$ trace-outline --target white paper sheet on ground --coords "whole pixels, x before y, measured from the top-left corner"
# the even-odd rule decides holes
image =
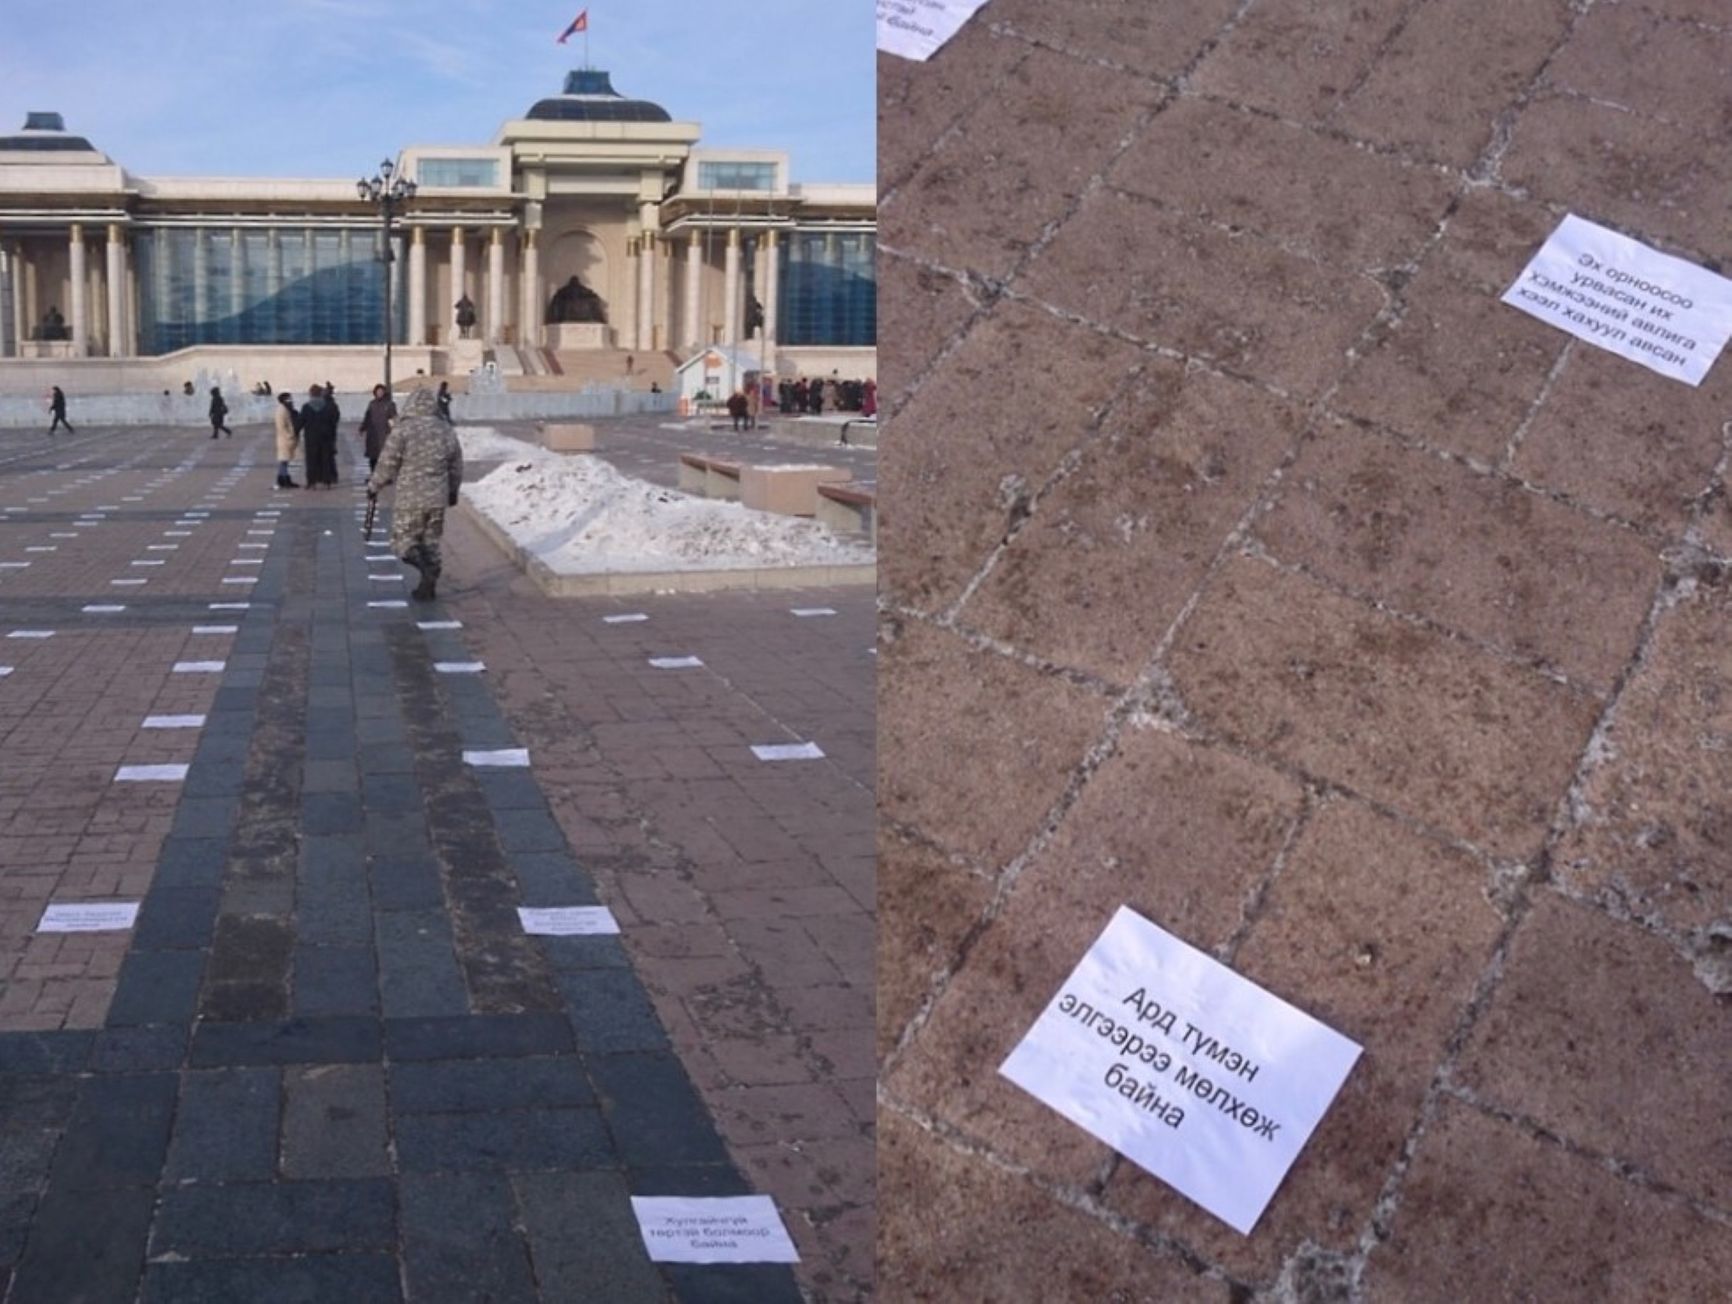
[[[877,0],[877,49],[906,58],[924,61],[951,38],[972,15],[984,4],[986,0]]]
[[[409,602],[404,599],[396,599],[392,600],[372,600],[367,603],[368,608],[395,609],[408,608]]]
[[[247,602],[214,602],[207,605],[209,610],[245,610],[250,609],[251,604]]]
[[[603,616],[603,621],[610,624],[631,623],[646,621],[650,618],[647,613],[631,613],[625,614]]]
[[[690,668],[700,667],[704,664],[702,660],[695,656],[678,656],[676,657],[654,657],[648,659],[648,664],[654,668],[665,669]]]
[[[238,625],[195,625],[191,632],[195,635],[212,635],[233,634],[238,632]]]
[[[139,906],[139,902],[91,902],[87,903],[52,903],[47,906],[38,924],[38,932],[76,932],[123,931],[131,929],[135,924]]]
[[[16,639],[45,639],[53,637],[55,631],[47,630],[40,630],[21,629],[10,631],[6,637]]]
[[[185,780],[189,767],[185,764],[123,765],[117,770],[115,778],[116,782],[179,782]]]
[[[424,630],[444,630],[462,628],[462,622],[454,620],[438,620],[434,621],[417,621],[417,628]]]
[[[81,608],[82,613],[93,614],[109,614],[122,612],[126,610],[125,604],[87,604]]]
[[[11,666],[0,666],[0,677],[10,676],[13,673],[15,668]]]
[[[754,755],[761,761],[775,761],[824,758],[824,754],[816,743],[806,742],[805,743],[753,745],[751,749]]]
[[[176,662],[173,667],[173,673],[218,673],[223,671],[225,667],[225,661],[216,660],[214,661],[188,661]]]
[[[149,582],[143,578],[125,578],[123,579],[115,579],[110,581],[111,586],[141,586]]]
[[[630,1197],[649,1258],[656,1262],[687,1263],[796,1263],[800,1259],[771,1197],[767,1195],[723,1197]]]
[[[1564,218],[1501,300],[1572,335],[1667,376],[1698,387],[1732,334],[1732,281],[1571,214]]]
[[[1004,1076],[1244,1234],[1249,1234],[1360,1054],[1358,1045],[1123,906],[999,1070]]]
[[[441,673],[481,673],[484,669],[484,662],[434,662],[435,671]]]
[[[527,767],[530,763],[528,750],[524,748],[509,748],[486,750],[464,750],[462,754],[464,762],[472,766],[487,767]]]
[[[203,727],[206,717],[201,714],[190,714],[188,715],[152,715],[145,718],[142,727],[148,729],[178,729]]]
[[[791,609],[791,614],[797,617],[808,618],[813,617],[832,616],[838,614],[836,609],[825,607],[815,608],[797,608]]]
[[[257,577],[224,577],[220,582],[226,585],[250,585],[258,583]]]
[[[603,906],[575,906],[571,907],[519,907],[518,912],[525,934],[553,936],[585,936],[618,934],[620,930],[616,919],[608,908]]]

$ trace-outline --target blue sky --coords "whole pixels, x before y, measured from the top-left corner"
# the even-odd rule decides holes
[[[872,181],[875,150],[873,11],[867,0],[754,0],[744,3],[685,0],[59,0],[4,0],[8,12],[0,40],[0,130],[21,127],[27,110],[59,110],[72,128],[134,173],[146,174],[353,178],[407,144],[479,144],[541,97],[559,91],[566,70],[584,59],[581,34],[560,47],[554,40],[582,8],[589,9],[591,63],[611,71],[617,91],[663,104],[675,118],[703,124],[703,144],[787,149],[795,181]]]

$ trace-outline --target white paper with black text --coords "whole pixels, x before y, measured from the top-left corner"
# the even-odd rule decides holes
[[[1244,1234],[1249,1234],[1360,1054],[1358,1045],[1123,906],[999,1070],[1005,1077]]]
[[[1571,214],[1564,218],[1501,300],[1574,336],[1661,374],[1698,387],[1732,335],[1732,281],[1694,264],[1666,254]]]
[[[795,1263],[800,1260],[770,1195],[723,1197],[630,1197],[649,1258],[656,1262],[689,1263]]]
[[[877,50],[923,62],[947,42],[986,0],[877,0]]]

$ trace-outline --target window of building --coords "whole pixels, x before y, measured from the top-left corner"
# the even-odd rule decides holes
[[[698,165],[698,188],[702,190],[728,190],[773,191],[775,187],[776,167],[774,163],[730,161],[700,161]]]
[[[378,258],[378,233],[369,229],[283,227],[143,229],[135,244],[138,270],[140,353],[152,356],[199,344],[376,344],[383,341],[386,267]],[[394,341],[402,343],[406,335],[406,294],[399,291],[395,300]],[[395,240],[401,269],[402,242]]]
[[[498,186],[498,160],[490,158],[446,158],[440,159],[424,158],[417,162],[417,180],[419,185],[438,188],[489,188]]]
[[[876,342],[875,240],[869,232],[792,231],[780,242],[779,295],[777,336],[780,344],[872,347]]]

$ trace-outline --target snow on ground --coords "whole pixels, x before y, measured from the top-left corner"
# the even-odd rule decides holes
[[[457,428],[465,460],[480,462],[512,460],[531,460],[550,455],[542,447],[524,440],[502,435],[494,427],[462,425]]]
[[[559,574],[758,568],[872,563],[875,557],[869,545],[835,533],[816,522],[753,510],[734,502],[704,499],[624,475],[603,459],[585,454],[556,454],[481,426],[460,430],[466,459],[512,458],[464,490],[465,498],[522,546]]]

